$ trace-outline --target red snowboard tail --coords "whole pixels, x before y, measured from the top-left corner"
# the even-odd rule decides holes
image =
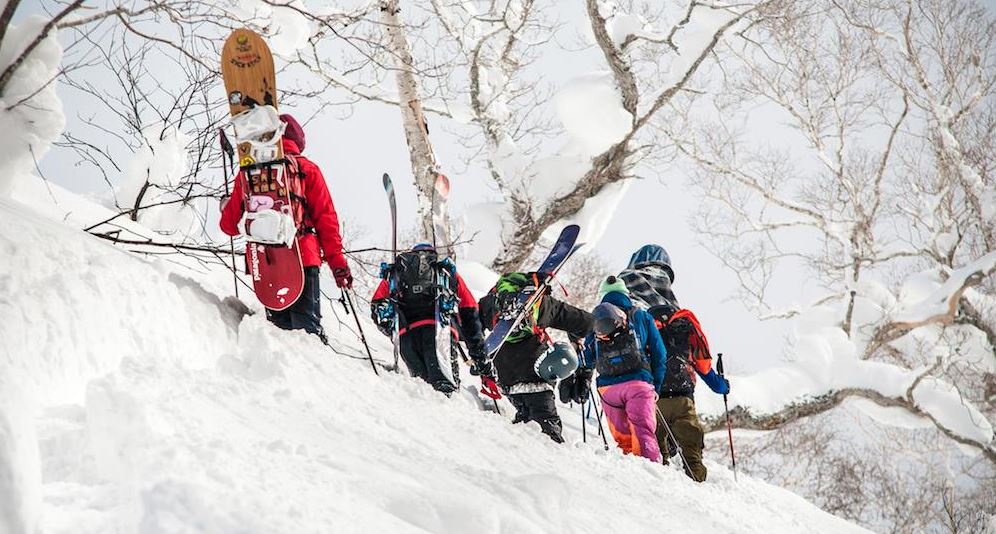
[[[248,271],[252,278],[256,295],[260,302],[268,309],[280,311],[290,307],[300,296],[303,290],[304,276],[297,240],[295,240],[293,247],[247,243],[247,255]]]

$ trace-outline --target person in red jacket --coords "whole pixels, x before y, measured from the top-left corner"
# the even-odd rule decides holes
[[[290,307],[281,311],[266,310],[267,319],[282,329],[301,329],[324,338],[321,325],[319,275],[319,268],[323,260],[329,264],[338,288],[352,288],[352,276],[344,254],[338,218],[327,184],[319,167],[302,154],[305,147],[305,135],[301,126],[291,115],[283,114],[279,117],[286,125],[282,141],[284,156],[296,163],[302,180],[304,214],[302,226],[298,234],[298,243],[304,269],[305,279],[301,297]],[[236,236],[240,234],[240,224],[245,211],[244,200],[245,196],[241,186],[242,180],[236,180],[231,199],[239,200],[226,202],[222,209],[220,227],[227,235]]]
[[[466,342],[469,354],[477,367],[486,364],[484,340],[476,300],[464,281],[448,258],[440,259],[431,244],[423,243],[415,246],[412,250],[399,255],[392,269],[396,285],[392,296],[390,281],[382,280],[371,299],[371,316],[381,332],[392,337],[396,320],[398,325],[400,353],[411,375],[426,381],[435,389],[449,395],[459,387],[459,376],[457,360],[458,342],[462,339]],[[435,304],[438,292],[436,277],[439,269],[447,269],[452,273],[448,290],[441,298],[450,298],[456,309],[451,325],[452,341],[450,361],[441,361],[436,351],[436,337]],[[451,373],[445,372],[443,366],[448,366]]]

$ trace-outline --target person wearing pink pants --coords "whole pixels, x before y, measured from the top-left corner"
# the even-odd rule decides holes
[[[594,332],[586,340],[582,367],[578,372],[583,383],[590,377],[592,368],[598,373],[596,384],[613,437],[624,453],[638,455],[656,462],[661,462],[661,453],[656,437],[655,402],[665,374],[666,348],[652,317],[644,310],[637,308],[629,298],[626,286],[615,277],[610,277],[601,285],[602,302],[593,310]]]
[[[651,384],[641,380],[633,380],[600,388],[599,392],[611,434],[624,454],[632,454],[642,456],[654,462],[661,462],[661,453],[656,437],[656,423],[655,410],[656,394]]]

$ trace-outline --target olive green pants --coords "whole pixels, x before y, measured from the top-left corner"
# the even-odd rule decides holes
[[[659,410],[656,435],[664,459],[664,463],[668,463],[668,457],[677,454],[677,449],[668,438],[667,430],[659,419],[663,416],[665,422],[670,428],[686,462],[685,469],[686,474],[694,480],[701,482],[706,480],[707,470],[702,461],[702,456],[704,445],[704,432],[699,421],[693,400],[687,397],[659,398],[656,405]]]

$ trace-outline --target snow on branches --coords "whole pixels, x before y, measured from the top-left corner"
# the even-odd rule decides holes
[[[749,38],[728,41],[722,51],[726,80],[693,115],[694,129],[671,128],[670,135],[695,172],[693,183],[706,198],[696,224],[704,245],[741,278],[744,298],[762,318],[795,320],[794,344],[787,365],[738,382],[738,401],[756,411],[756,420],[785,424],[821,406],[827,410],[853,395],[905,410],[929,421],[944,437],[979,451],[986,462],[996,465],[993,430],[996,413],[990,388],[996,371],[996,221],[992,216],[996,81],[996,28],[991,11],[972,1],[889,0],[872,4],[861,0],[814,0],[783,5],[782,16],[752,26]],[[784,288],[806,282],[810,304],[784,303]]]
[[[62,50],[50,20],[33,16],[25,19],[17,26],[5,27],[0,48],[0,107],[0,120],[5,126],[0,131],[0,198],[10,193],[13,177],[29,173],[62,131],[65,124],[61,101],[56,93],[54,81],[60,70]]]

